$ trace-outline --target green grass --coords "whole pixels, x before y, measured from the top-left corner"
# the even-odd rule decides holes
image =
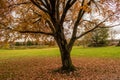
[[[0,50],[0,59],[16,58],[27,57],[39,56],[42,57],[47,57],[60,56],[59,49],[57,48],[46,48],[44,49],[31,49],[17,50]],[[120,58],[120,47],[108,47],[94,48],[88,48],[74,47],[71,54],[72,56],[83,57],[95,57],[110,58]]]
[[[72,52],[72,55],[75,56],[88,57],[97,57],[110,58],[120,58],[120,47],[100,47],[96,48],[74,48]]]

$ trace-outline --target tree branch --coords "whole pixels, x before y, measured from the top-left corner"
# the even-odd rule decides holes
[[[108,18],[112,17],[114,14],[109,16],[108,17],[98,24],[93,28],[83,33],[77,37],[75,38],[78,39],[90,32],[94,31],[96,28],[100,27],[101,24],[105,22]]]
[[[24,33],[29,33],[42,34],[49,35],[53,36],[53,33],[49,33],[40,31],[19,31],[17,32]]]
[[[59,22],[60,18],[60,14],[59,11],[60,13],[59,8],[60,1],[58,0],[56,4],[56,17]]]
[[[39,5],[41,4],[39,4],[33,0],[30,1],[41,10],[46,13],[48,13],[50,12]],[[45,7],[45,6],[44,5],[44,7]]]
[[[79,23],[83,16],[85,12],[85,10],[84,9],[80,9],[78,15],[77,20],[75,22],[73,29],[72,36],[70,40],[68,45],[70,50],[71,50],[71,48],[74,43],[76,39],[77,30]],[[84,4],[85,0],[83,0],[81,4],[81,7],[85,5]],[[90,5],[91,0],[88,2],[88,5]]]
[[[46,23],[48,23],[50,28],[53,33],[57,32],[56,31],[52,24],[49,20],[46,20]]]
[[[48,9],[48,7],[42,0],[38,0],[43,4],[44,7]]]
[[[114,25],[106,27],[99,27],[102,28],[112,28],[120,25],[120,24],[115,24],[117,25]]]
[[[68,0],[64,9],[63,13],[61,17],[60,24],[63,24],[65,17],[67,13],[67,12],[77,0],[73,0],[71,3],[71,0]]]

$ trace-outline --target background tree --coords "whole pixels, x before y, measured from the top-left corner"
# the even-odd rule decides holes
[[[102,0],[98,1],[94,0],[17,0],[14,1],[9,1],[10,5],[9,7],[13,9],[12,10],[11,12],[13,17],[11,19],[15,26],[12,27],[12,30],[15,30],[20,32],[21,33],[25,33],[42,34],[52,36],[55,40],[60,50],[62,63],[62,67],[61,70],[70,71],[76,70],[72,62],[70,55],[74,42],[78,39],[82,37],[86,34],[92,31],[93,31],[106,21],[113,21],[117,19],[118,21],[119,17],[119,0]],[[86,16],[92,15],[96,14],[95,13],[100,16],[102,20],[97,24],[94,25],[94,27],[90,27],[87,31],[83,30],[86,28],[82,25],[85,25],[86,19],[85,21],[86,17],[88,21],[89,18]],[[114,10],[112,9],[111,8],[111,4],[114,4],[115,6]],[[91,22],[93,20],[89,19],[91,20],[87,22]],[[106,10],[106,6],[108,7]],[[69,40],[67,40],[68,38],[69,36]]]
[[[109,37],[108,30],[109,32],[108,28],[99,28],[95,30],[90,34],[92,34],[89,45],[87,46],[99,47],[108,45],[108,35]]]
[[[115,46],[120,46],[120,40],[117,45]]]
[[[101,23],[103,24],[99,25],[99,28],[95,29],[91,32],[88,34],[84,36],[83,41],[84,45],[91,47],[90,46],[96,47],[105,46],[108,44],[109,30],[109,26],[108,28],[105,24]],[[99,23],[99,20],[95,20],[97,19],[93,20],[92,22],[87,22],[85,26],[85,30],[87,31],[90,27],[94,27],[94,25]]]

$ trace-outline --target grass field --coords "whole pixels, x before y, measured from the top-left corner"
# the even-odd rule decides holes
[[[17,50],[0,50],[0,59],[14,58],[21,57],[27,57],[34,56],[45,57],[49,56],[48,57],[60,56],[60,54],[58,48],[46,48],[44,49],[31,49]],[[96,57],[111,58],[120,58],[120,47],[108,47],[94,48],[86,48],[78,47],[74,47],[71,53],[72,56],[75,57],[73,56],[80,57]]]
[[[1,49],[0,52],[0,80],[120,80],[120,47],[110,47],[92,48],[74,47],[71,54],[72,58],[73,64],[78,67],[76,72],[68,74],[62,74],[54,72],[53,71],[61,66],[61,62],[60,55],[58,48],[51,48],[37,49],[33,49],[15,50],[5,50]]]

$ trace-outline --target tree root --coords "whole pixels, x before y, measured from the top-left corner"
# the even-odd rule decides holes
[[[76,71],[77,70],[75,66],[71,65],[73,66],[67,67],[63,67],[63,66],[59,68],[56,70],[53,71],[55,72],[62,73],[62,74],[66,73],[70,73]]]

